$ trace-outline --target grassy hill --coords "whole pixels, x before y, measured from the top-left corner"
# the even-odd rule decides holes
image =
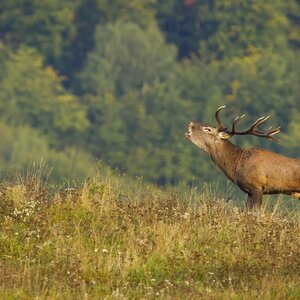
[[[38,177],[28,178],[15,183],[4,183],[0,188],[0,299],[185,299],[289,299],[300,299],[300,225],[298,211],[288,211],[279,205],[253,212],[246,212],[234,205],[207,193],[199,193],[192,189],[185,192],[161,189],[143,184],[140,180],[130,181],[124,177],[98,176],[85,182],[81,188],[54,191],[41,182]]]

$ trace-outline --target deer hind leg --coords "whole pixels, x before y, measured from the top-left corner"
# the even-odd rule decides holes
[[[260,208],[262,203],[262,198],[263,194],[262,191],[258,190],[254,189],[256,190],[251,190],[248,194],[248,196],[246,204],[247,209],[250,210],[254,208]]]
[[[293,192],[291,195],[291,196],[299,199],[300,201],[300,192]]]

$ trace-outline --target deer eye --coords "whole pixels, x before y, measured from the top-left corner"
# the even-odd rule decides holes
[[[205,127],[202,129],[206,132],[211,132],[212,131],[209,127]]]

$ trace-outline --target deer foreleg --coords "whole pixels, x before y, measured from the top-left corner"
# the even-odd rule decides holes
[[[262,203],[262,198],[263,194],[262,191],[258,190],[251,190],[248,194],[247,202],[246,205],[247,209],[260,208]]]

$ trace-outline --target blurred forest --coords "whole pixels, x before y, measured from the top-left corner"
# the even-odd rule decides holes
[[[79,180],[86,178],[94,166],[100,161],[131,176],[142,176],[147,181],[160,184],[203,182],[214,179],[219,175],[209,159],[183,137],[189,120],[199,120],[215,125],[213,114],[218,107],[225,104],[229,108],[222,114],[224,123],[229,126],[234,116],[245,113],[247,117],[240,126],[247,126],[260,116],[271,114],[269,125],[282,126],[279,142],[272,142],[252,137],[243,137],[233,141],[245,147],[262,146],[300,159],[300,0],[254,0],[250,1],[232,0],[56,0],[0,0],[0,171],[2,176],[9,176],[14,169],[25,170],[34,162],[42,162],[52,170],[52,181],[59,182],[66,179]]]

